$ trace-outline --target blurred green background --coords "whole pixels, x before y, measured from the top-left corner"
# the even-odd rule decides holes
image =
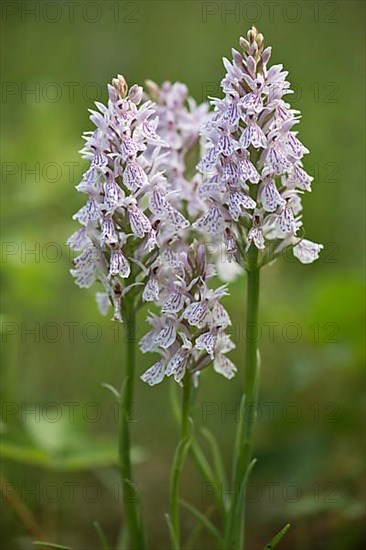
[[[238,2],[152,1],[106,2],[3,2],[2,9],[2,378],[2,540],[4,549],[29,549],[34,539],[43,536],[76,549],[100,548],[92,523],[97,519],[115,549],[123,519],[118,477],[115,466],[117,423],[115,398],[101,383],[120,385],[124,375],[124,333],[98,315],[91,292],[78,290],[69,274],[70,255],[64,243],[76,226],[71,217],[84,200],[74,189],[84,168],[77,151],[82,147],[81,132],[91,128],[87,110],[95,99],[106,100],[105,84],[120,71],[131,82],[175,80],[186,82],[196,100],[218,93],[218,84],[224,73],[221,61],[252,24],[256,24],[273,48],[273,62],[285,64],[295,88],[293,105],[304,113],[299,135],[312,152],[305,160],[307,170],[316,177],[312,193],[304,198],[307,237],[326,245],[320,260],[310,267],[284,260],[264,270],[261,300],[262,385],[254,451],[258,459],[248,496],[249,550],[260,549],[288,520],[293,526],[280,548],[300,550],[314,549],[351,550],[365,547],[363,490],[364,304],[363,268],[364,188],[364,3],[356,1]],[[138,381],[133,426],[137,481],[142,493],[149,532],[149,549],[170,548],[164,516],[168,506],[168,473],[177,438],[167,381],[152,390]],[[243,374],[245,277],[234,282],[226,304],[231,313],[237,347],[231,356],[239,367],[237,378],[229,382],[209,370],[202,377],[196,408],[196,422],[210,428],[217,436],[229,469],[236,420],[230,412],[239,403]],[[192,462],[187,462],[182,493],[201,510],[216,515]],[[209,539],[194,530],[195,519],[183,512],[183,536],[196,549],[213,548]],[[153,359],[139,355],[139,372],[144,371]],[[145,329],[142,313],[139,326],[140,335]]]

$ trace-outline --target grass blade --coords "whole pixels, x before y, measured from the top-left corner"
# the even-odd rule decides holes
[[[168,526],[170,537],[172,550],[179,550],[179,544],[173,527],[169,514],[165,514],[165,518]]]
[[[222,537],[217,529],[214,525],[205,515],[192,505],[183,500],[180,500],[180,503],[196,517],[199,521],[207,530],[218,542],[221,546],[222,541]]]
[[[273,538],[264,548],[263,550],[273,550],[279,543],[284,537],[286,535],[290,528],[290,524],[286,524]]]
[[[102,550],[110,550],[109,547],[109,545],[105,534],[99,523],[100,522],[95,521],[94,520],[93,525],[97,533],[99,540],[100,541]]]
[[[43,547],[59,550],[72,550],[72,548],[70,547],[58,544],[41,541],[35,541],[34,540],[33,545]]]
[[[227,481],[222,459],[219,447],[217,442],[213,434],[205,427],[201,428],[201,432],[207,441],[210,447],[213,459],[214,468],[218,482],[223,486],[227,484]]]

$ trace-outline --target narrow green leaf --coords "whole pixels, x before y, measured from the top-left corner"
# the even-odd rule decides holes
[[[197,540],[201,533],[204,528],[204,527],[201,522],[197,522],[196,524],[190,532],[190,533],[184,545],[186,550],[196,550],[197,548]],[[213,504],[208,507],[204,514],[206,518],[210,518],[210,517],[214,511],[215,512],[216,508],[215,504]]]
[[[100,522],[95,521],[94,520],[93,525],[97,533],[99,540],[100,541],[102,550],[109,550],[109,545],[105,534],[99,523]]]
[[[72,550],[72,548],[70,547],[58,544],[41,541],[35,541],[34,540],[33,545],[37,546],[50,548],[60,550]]]
[[[218,482],[221,483],[222,486],[227,484],[227,481],[223,463],[219,447],[217,442],[213,434],[205,427],[201,428],[201,432],[207,441],[210,447],[213,459],[214,467]]]
[[[191,448],[194,460],[196,461],[199,468],[203,476],[208,482],[215,483],[214,473],[201,448],[197,440],[193,437],[191,444]]]
[[[213,536],[218,542],[221,546],[222,538],[219,532],[212,522],[201,512],[196,508],[194,506],[183,500],[180,500],[180,503],[195,516],[198,520]]]
[[[54,471],[77,471],[102,467],[115,466],[118,462],[117,451],[114,444],[107,442],[98,442],[99,448],[92,448],[91,446],[82,450],[74,451],[68,456],[59,457],[51,455],[38,447],[21,445],[10,442],[3,441],[0,445],[0,457],[5,459],[32,465],[42,467]]]
[[[172,550],[179,550],[179,545],[176,534],[173,527],[169,514],[165,514],[165,518],[168,526],[170,537],[171,542]]]
[[[218,489],[217,484],[217,480],[214,472],[204,453],[201,448],[199,441],[195,438],[194,433],[194,424],[191,419],[192,427],[191,434],[191,443],[190,450],[198,468],[205,481]],[[217,490],[215,493],[215,497],[217,502],[220,507],[223,514],[226,515],[227,508],[224,497],[222,499],[223,491]]]
[[[112,385],[108,383],[102,383],[101,386],[106,389],[108,389],[119,401],[120,399],[120,394],[118,390]]]
[[[233,506],[234,504],[233,513],[233,528],[234,532],[239,532],[241,537],[242,529],[238,526],[243,520],[243,507],[245,501],[243,497],[243,492],[252,471],[258,459],[254,458],[250,463],[246,469],[240,481],[240,485],[238,491],[235,495]]]
[[[173,490],[179,475],[180,469],[186,455],[190,442],[190,438],[186,437],[188,438],[181,439],[176,449],[172,464],[171,485],[171,490]]]
[[[253,469],[257,461],[256,457],[255,459],[254,457],[251,462],[249,464],[243,476],[241,481],[239,494],[243,493],[244,487],[247,483]]]
[[[273,550],[279,543],[287,533],[288,532],[290,528],[290,524],[286,524],[273,538],[264,548],[263,550]]]

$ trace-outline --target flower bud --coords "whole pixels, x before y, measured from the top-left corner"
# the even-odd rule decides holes
[[[130,88],[128,96],[128,99],[137,105],[141,102],[143,95],[143,91],[142,87],[135,84]]]
[[[247,53],[249,52],[249,45],[250,47],[249,41],[242,37],[240,37],[239,42],[241,48]]]
[[[118,74],[117,77],[112,79],[112,84],[118,93],[120,97],[120,98],[124,99],[125,98],[127,93],[128,87],[127,83],[125,79],[122,75]]]
[[[252,29],[248,31],[247,36],[249,43],[252,44],[255,40],[256,35],[253,29],[255,28],[253,27]]]
[[[158,100],[160,91],[159,86],[153,81],[148,79],[148,80],[145,81],[145,85],[148,93],[152,100],[156,102]]]
[[[256,40],[259,50],[260,49],[262,48],[264,40],[264,38],[263,34],[259,33],[258,34]]]

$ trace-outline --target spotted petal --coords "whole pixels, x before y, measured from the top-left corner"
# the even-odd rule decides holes
[[[165,367],[163,363],[159,361],[156,363],[141,375],[141,380],[145,382],[151,386],[158,384],[163,380],[164,376]]]
[[[232,379],[237,371],[237,369],[233,362],[223,354],[219,354],[215,359],[213,363],[214,370],[218,373],[222,375],[229,380]]]
[[[168,349],[176,340],[176,328],[173,323],[168,322],[161,330],[158,334],[155,339],[155,344],[164,349]]]

